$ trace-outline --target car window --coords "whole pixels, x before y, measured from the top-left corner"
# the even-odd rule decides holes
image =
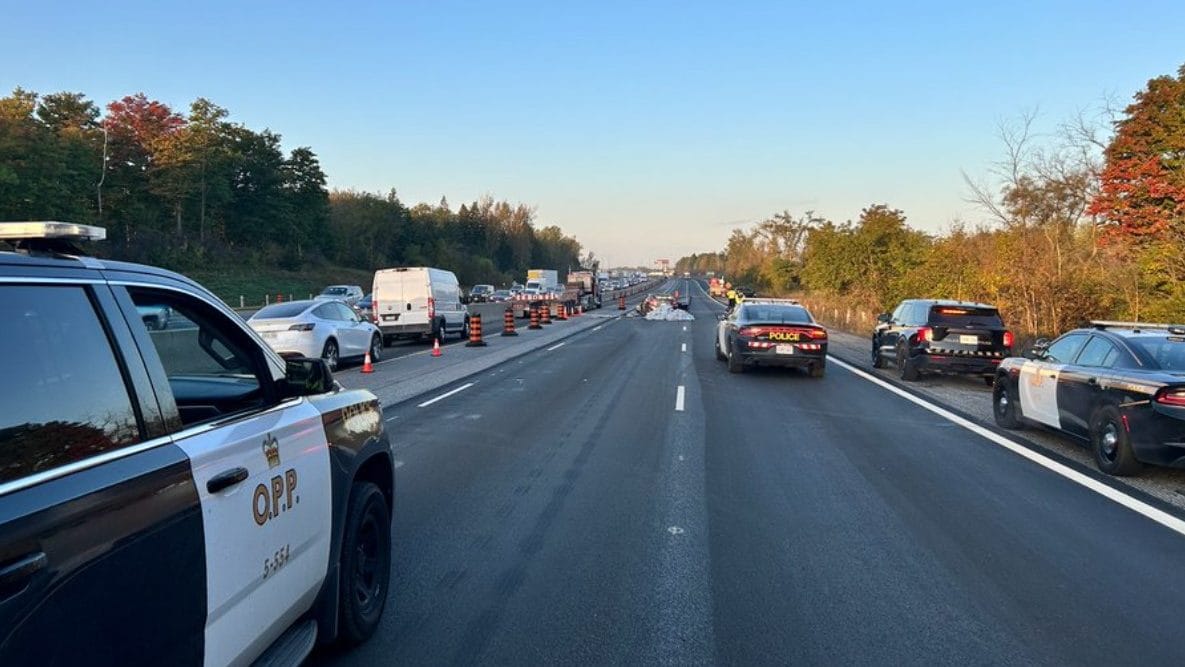
[[[332,304],[339,320],[351,322],[357,319],[356,315],[350,307],[340,302]]]
[[[332,304],[325,304],[318,307],[313,310],[313,315],[321,319],[330,320],[335,320],[339,319],[338,315],[335,309],[332,308]]]
[[[1046,352],[1045,360],[1054,363],[1072,363],[1080,350],[1086,342],[1087,336],[1083,334],[1069,334],[1059,339],[1049,346]]]
[[[1149,357],[1153,360],[1159,369],[1170,371],[1185,371],[1185,341],[1176,336],[1135,336],[1125,339],[1131,344],[1139,348]]]
[[[0,349],[11,351],[4,363],[5,384],[10,388],[0,406],[0,483],[18,479],[138,442],[141,434],[132,400],[110,341],[85,288],[68,286],[1,286],[0,297]]]
[[[292,302],[268,305],[261,309],[252,316],[252,319],[279,319],[296,317],[302,313],[308,306],[308,302]]]
[[[743,308],[743,319],[751,322],[808,323],[812,321],[809,314],[804,308],[797,306],[763,305],[750,305]]]
[[[167,330],[152,330],[148,332],[166,376],[183,424],[187,426],[263,405],[265,386],[261,353],[248,334],[216,309],[196,298],[168,291],[145,288],[128,288],[129,294],[137,306],[146,303],[165,303],[173,310],[176,323]]]
[[[1113,364],[1117,356],[1117,351],[1114,345],[1107,340],[1099,336],[1092,336],[1079,355],[1076,363],[1083,366],[1100,367],[1108,367]]]
[[[322,295],[331,296],[344,296],[348,295],[349,291],[346,287],[329,287],[323,290]]]
[[[927,324],[938,327],[992,327],[997,328],[1005,326],[997,310],[993,308],[936,305],[929,308]]]

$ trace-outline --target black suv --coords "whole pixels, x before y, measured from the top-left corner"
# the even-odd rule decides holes
[[[915,381],[923,372],[981,375],[990,386],[994,380],[996,370],[1002,359],[1010,356],[1014,336],[1006,328],[996,308],[989,304],[948,300],[905,300],[893,312],[880,315],[872,336],[872,365],[876,368],[883,368],[893,361],[902,380]]]

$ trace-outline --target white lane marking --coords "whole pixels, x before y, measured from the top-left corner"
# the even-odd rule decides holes
[[[685,530],[678,526],[670,526],[667,530],[670,534],[675,535],[684,534]]]
[[[685,395],[685,388],[682,384],[677,387],[675,410],[678,411],[684,411]]]
[[[467,383],[467,384],[433,398],[420,404],[417,407],[421,408],[429,406],[437,402],[454,395],[473,386],[474,383]]]
[[[597,331],[603,328],[603,325],[598,325],[592,329],[593,332]]]
[[[562,342],[548,348],[546,348],[546,351],[553,351],[563,346],[567,343],[563,342]]]
[[[683,324],[682,331],[686,332],[687,330],[687,326]]]
[[[686,343],[682,343],[681,346],[681,352],[686,352],[687,350],[687,348]]]
[[[995,433],[986,428],[916,396],[866,372],[828,355],[828,363],[834,363],[860,377],[906,399],[935,414],[1021,456],[1098,494],[1148,518],[1185,537],[1185,521],[1128,495],[1072,468]]]
[[[387,422],[391,422],[399,418],[397,417],[399,416],[393,416],[391,417],[386,419],[385,421]]]
[[[678,458],[679,461],[683,461],[685,460],[683,455],[679,455]]]
[[[404,462],[399,460],[394,460],[392,466],[396,469],[401,468],[404,464]]]

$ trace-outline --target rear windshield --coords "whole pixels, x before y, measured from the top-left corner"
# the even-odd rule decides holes
[[[805,324],[812,323],[812,319],[806,309],[800,306],[780,305],[751,305],[742,307],[741,319],[749,322],[768,323],[792,323]]]
[[[1004,323],[995,308],[985,308],[945,306],[932,306],[928,324],[941,327],[962,327],[966,326],[983,327],[1003,327]]]
[[[275,319],[296,317],[306,310],[311,304],[307,302],[292,302],[266,306],[253,315],[251,319]]]
[[[1136,336],[1128,337],[1127,340],[1130,344],[1146,353],[1157,365],[1161,370],[1176,371],[1185,371],[1185,337],[1167,336]]]
[[[486,285],[475,285],[472,289],[472,293],[480,293],[491,292],[493,291],[492,286]]]
[[[348,288],[344,287],[329,287],[323,290],[322,295],[341,296],[347,295],[349,292]]]

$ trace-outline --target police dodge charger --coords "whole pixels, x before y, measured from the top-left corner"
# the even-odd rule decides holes
[[[1113,475],[1128,475],[1139,471],[1143,463],[1185,468],[1185,325],[1109,322],[1094,322],[1091,327],[1073,330],[1051,342],[1039,341],[1029,358],[1007,358],[1000,364],[993,392],[994,415],[998,426],[1013,429],[1032,421],[1087,441],[1100,470]]]
[[[0,223],[0,343],[7,352],[0,416],[0,665],[236,665],[257,661],[296,665],[320,642],[358,643],[372,635],[384,610],[389,581],[394,475],[390,446],[376,398],[368,392],[341,390],[321,359],[281,359],[229,308],[204,288],[183,276],[151,267],[94,259],[80,254],[73,243],[105,236],[102,228],[52,223]],[[191,328],[149,330],[142,317],[143,306],[164,307],[193,323]]]

